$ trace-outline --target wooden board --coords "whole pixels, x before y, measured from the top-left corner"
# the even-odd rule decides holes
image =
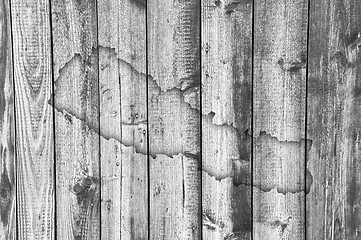
[[[157,0],[84,0],[1,0],[0,8],[0,239],[107,239],[111,240],[144,239],[245,239],[360,239],[361,217],[361,119],[361,85],[359,81],[361,74],[361,6],[357,0],[187,0],[179,1]]]
[[[148,72],[148,96],[149,150],[152,157],[149,164],[150,192],[150,214],[149,218],[150,230],[150,239],[201,239],[201,202],[200,154],[200,111],[195,107],[200,105],[199,94],[191,94],[199,90],[200,79],[199,78],[200,56],[199,52],[200,2],[195,0],[175,1],[158,0],[147,2]]]
[[[307,131],[307,137],[312,139],[313,143],[308,156],[308,166],[313,176],[313,182],[310,193],[307,197],[307,239],[360,239],[361,216],[360,193],[361,186],[360,161],[361,148],[360,93],[361,86],[359,81],[361,72],[360,61],[361,57],[359,48],[361,41],[360,31],[361,17],[361,7],[359,1],[353,0],[349,1],[311,1],[310,14],[309,67],[307,113],[308,118]]]
[[[106,139],[101,143],[102,149],[102,161],[101,170],[103,178],[102,193],[102,233],[103,239],[148,239],[148,160],[147,111],[146,47],[146,11],[145,4],[140,1],[128,0],[122,1],[104,0],[98,2],[99,51],[101,107],[100,111],[101,133]]]
[[[34,1],[30,0],[24,1],[11,1],[14,69],[16,130],[17,182],[17,214],[18,239],[55,239],[54,202],[54,156],[53,109],[48,103],[53,91],[52,84],[51,46],[50,11],[48,1]]]
[[[0,2],[0,56],[0,129],[0,136],[2,136],[0,142],[0,168],[1,172],[0,183],[0,235],[2,238],[14,240],[17,236],[16,227],[16,172],[14,171],[16,167],[15,158],[15,133],[14,110],[13,74],[13,68],[11,32],[11,21],[9,1],[4,0]]]
[[[73,0],[61,1],[51,1],[52,18],[53,50],[55,85],[54,102],[50,104],[55,108],[55,129],[56,177],[57,235],[58,239],[101,239],[100,220],[100,200],[101,183],[99,167],[100,162],[99,111],[99,93],[97,40],[96,1],[77,1]]]
[[[305,159],[304,154],[306,149],[305,132],[305,113],[307,41],[307,25],[308,3],[304,0],[270,1],[260,0],[254,2],[254,56],[253,60],[254,68],[254,85],[253,114],[254,118],[253,175],[254,188],[253,193],[253,234],[255,239],[304,239],[305,214]]]
[[[251,138],[249,134],[251,133],[252,53],[252,1],[218,1],[202,0],[202,117],[202,167],[203,171],[202,194],[203,216],[203,239],[250,239],[252,230],[251,207],[251,163]]]

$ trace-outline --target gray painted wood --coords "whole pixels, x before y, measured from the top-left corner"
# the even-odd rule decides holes
[[[251,176],[250,172],[251,162],[251,139],[249,135],[251,131],[252,77],[252,3],[248,1],[218,1],[202,0],[202,7],[202,119],[202,168],[203,172],[202,193],[203,219],[203,239],[251,239],[251,233]]]
[[[52,19],[54,79],[55,90],[53,107],[55,112],[56,195],[57,239],[100,239],[100,170],[99,166],[100,162],[99,127],[98,59],[97,42],[96,1],[60,1],[51,1]]]
[[[200,111],[193,106],[199,104],[199,94],[191,97],[188,93],[199,89],[199,76],[200,56],[199,52],[200,2],[196,0],[177,1],[157,0],[147,2],[148,56],[148,102],[149,150],[152,157],[150,161],[150,219],[150,239],[200,239],[201,229],[201,198],[200,158]]]
[[[308,166],[313,176],[313,183],[310,192],[307,196],[307,239],[360,239],[360,211],[360,189],[361,185],[360,176],[361,165],[359,159],[361,153],[360,142],[360,80],[360,56],[359,49],[360,41],[361,7],[358,1],[352,0],[350,1],[311,1],[310,16],[310,24],[308,94],[307,108],[308,110],[307,137],[311,139],[313,143],[308,155]]]
[[[254,4],[255,20],[254,31],[254,84],[253,89],[254,93],[253,106],[254,126],[253,139],[253,229],[254,239],[305,239],[305,234],[305,159],[304,155],[305,149],[305,115],[307,40],[307,0],[271,1],[257,0]]]
[[[51,32],[49,19],[50,11],[48,1],[16,0],[11,2],[13,45],[13,51],[15,95],[16,137],[17,207],[17,217],[18,239],[54,239],[55,235],[54,196],[54,158],[53,109],[48,103],[53,91],[52,87],[51,42],[50,36]]]
[[[283,1],[249,0],[194,0],[174,1],[112,0],[86,1],[70,0],[38,1],[2,0],[0,4],[0,225],[0,239],[258,239],[360,239],[360,225],[360,113],[359,59],[361,7],[357,0],[287,0]]]
[[[1,151],[0,156],[0,168],[1,172],[0,183],[0,236],[6,239],[16,239],[17,235],[16,228],[16,172],[14,171],[16,166],[14,149],[15,143],[14,101],[13,82],[13,66],[12,51],[10,10],[9,1],[5,0],[0,2],[0,27],[1,31],[0,46],[0,54],[1,58],[0,63],[0,134],[2,137],[0,141],[0,147]]]
[[[100,116],[101,126],[100,133],[104,138],[101,143],[102,151],[101,169],[103,182],[102,189],[102,239],[148,239],[148,164],[147,107],[146,49],[146,12],[145,5],[133,0],[120,1],[114,0],[104,0],[98,1],[99,55],[100,77],[100,93],[101,97]]]

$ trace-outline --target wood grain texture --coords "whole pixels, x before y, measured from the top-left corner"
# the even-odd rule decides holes
[[[148,175],[147,96],[146,59],[146,12],[145,5],[142,1],[130,0],[121,1],[111,0],[98,1],[98,24],[99,28],[100,60],[101,128],[101,134],[107,138],[114,139],[115,146],[102,144],[102,176],[108,179],[102,186],[102,230],[104,239],[148,239]],[[112,150],[116,147],[116,151]]]
[[[200,155],[200,113],[197,107],[200,103],[199,94],[193,94],[199,91],[199,65],[199,34],[200,2],[195,0],[173,1],[158,0],[147,2],[148,46],[148,62],[149,74],[148,78],[149,138],[149,149],[151,156],[150,163],[150,239],[201,239],[201,217],[200,210],[201,203]]]
[[[251,153],[251,137],[248,135],[251,131],[252,54],[252,1],[220,1],[202,0],[202,112],[203,116],[202,127],[202,149],[203,189],[202,193],[203,215],[203,239],[251,239],[251,234],[251,179],[250,169]]]
[[[360,139],[361,135],[360,108],[360,91],[361,87],[359,79],[361,72],[360,62],[361,58],[359,47],[361,42],[360,30],[361,18],[361,7],[359,1],[352,0],[348,1],[311,1],[310,14],[310,22],[308,96],[308,112],[307,137],[313,140],[313,144],[308,156],[308,165],[314,180],[310,193],[307,197],[307,239],[360,239],[361,217],[360,213],[361,165],[359,160],[361,152]]]
[[[253,179],[255,183],[253,194],[253,230],[255,239],[304,239],[305,209],[305,159],[304,154],[306,149],[305,142],[305,95],[307,48],[307,1],[303,0],[269,1],[260,0],[254,2],[255,21],[254,30],[254,105],[253,112],[254,116]]]
[[[17,180],[18,234],[18,239],[54,239],[54,158],[53,111],[48,102],[53,91],[52,85],[50,24],[49,20],[50,10],[48,1],[16,1],[11,1],[14,65],[14,72],[16,120]]]
[[[0,100],[0,134],[1,138],[0,143],[0,168],[1,172],[0,183],[0,236],[3,239],[15,240],[17,236],[16,225],[16,189],[15,154],[14,150],[15,138],[14,105],[13,80],[13,67],[11,33],[11,25],[9,1],[5,0],[0,2],[0,47]]]
[[[100,143],[99,130],[99,93],[97,40],[96,1],[78,1],[74,0],[60,1],[56,0],[51,2],[52,15],[53,51],[54,74],[56,78],[55,85],[54,101],[52,105],[55,109],[56,176],[57,204],[57,239],[100,239],[100,175],[99,168]]]

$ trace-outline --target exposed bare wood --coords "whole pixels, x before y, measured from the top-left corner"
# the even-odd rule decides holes
[[[361,165],[360,161],[361,147],[360,92],[361,86],[359,81],[361,72],[360,61],[361,57],[359,47],[361,40],[360,32],[361,18],[361,7],[359,1],[355,0],[345,1],[311,1],[310,14],[310,23],[308,97],[308,114],[307,137],[313,140],[313,144],[308,157],[308,165],[314,179],[310,193],[307,197],[307,239],[360,239],[361,223],[361,207],[360,203],[361,197]]]
[[[55,82],[55,88],[54,103],[50,103],[56,108],[55,123],[56,162],[57,210],[57,239],[100,239],[100,194],[99,157],[100,152],[99,143],[99,111],[98,70],[96,1],[82,1],[70,0],[62,1],[56,0],[51,2],[52,11],[53,55]],[[73,111],[68,106],[69,102],[73,107]],[[78,118],[72,117],[77,113]]]
[[[17,210],[19,218],[17,219],[19,239],[54,239],[54,167],[54,158],[53,111],[48,102],[52,93],[51,47],[49,14],[49,1],[35,1],[29,0],[25,1],[13,0],[11,2],[14,63],[14,72],[16,119],[17,175]]]
[[[200,189],[201,180],[200,175],[200,111],[196,109],[199,104],[199,94],[192,94],[198,90],[200,82],[199,75],[199,32],[200,2],[195,0],[179,1],[156,0],[147,2],[148,46],[148,52],[149,74],[148,78],[149,138],[149,150],[153,157],[150,162],[150,239],[200,239],[201,216],[200,211],[201,198]]]
[[[202,198],[203,210],[203,239],[251,239],[251,193],[250,182],[251,138],[246,134],[251,132],[251,101],[252,81],[251,77],[252,69],[252,5],[250,1],[220,1],[202,0],[202,112],[203,116],[202,127],[202,169],[208,173],[203,176],[203,194]]]
[[[14,113],[13,73],[11,30],[10,8],[8,0],[4,0],[0,2],[0,76],[0,134],[1,138],[0,143],[0,168],[1,172],[0,183],[0,234],[1,238],[12,240],[16,239],[17,235],[16,228],[16,180],[14,143],[15,136]]]
[[[110,149],[103,145],[102,150],[102,175],[108,177],[115,173],[121,177],[112,180],[113,184],[103,181],[102,190],[102,197],[104,201],[102,207],[102,230],[104,239],[147,239],[148,233],[148,188],[147,113],[146,54],[146,16],[145,5],[142,1],[130,0],[121,1],[111,0],[98,1],[98,8],[99,44],[104,47],[100,48],[100,75],[101,107],[101,133],[109,134],[122,143],[117,152],[111,150],[114,146],[109,145]],[[114,208],[108,210],[109,202],[113,204]]]
[[[307,48],[307,0],[270,1],[260,0],[254,2],[255,22],[254,31],[254,122],[253,181],[258,185],[254,187],[253,200],[254,239],[304,239],[305,211],[305,159],[304,155],[306,148],[304,143],[305,133],[305,95]]]

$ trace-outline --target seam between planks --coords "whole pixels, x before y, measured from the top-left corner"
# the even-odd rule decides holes
[[[54,239],[57,239],[57,203],[56,199],[57,195],[56,180],[57,175],[56,174],[56,154],[55,125],[56,122],[55,117],[55,109],[53,106],[52,110],[53,116],[53,124],[52,128],[53,132],[53,154],[54,156],[53,161],[54,159],[53,166],[53,173],[54,197],[53,195],[54,203]],[[49,10],[50,42],[50,53],[51,65],[52,91],[52,95],[51,99],[55,104],[55,85],[54,70],[54,66],[53,45],[53,32],[52,34],[53,29],[52,22],[52,7],[51,0],[49,0]]]
[[[200,136],[200,143],[199,158],[198,162],[199,166],[198,167],[200,171],[200,201],[201,199],[199,214],[200,227],[199,231],[200,239],[203,240],[203,220],[202,216],[203,212],[203,183],[202,185],[203,179],[203,172],[202,149],[203,142],[202,133],[202,105],[203,107],[202,100],[202,2],[200,2],[199,7],[199,38],[199,67],[200,89],[199,100],[200,104],[199,106],[200,112],[199,110],[200,120],[200,124],[199,128],[200,128],[199,132]]]
[[[102,176],[101,169],[102,171],[101,156],[101,134],[100,136],[101,128],[101,114],[100,110],[101,106],[100,83],[100,79],[99,68],[100,70],[99,61],[99,35],[98,24],[99,20],[98,7],[98,2],[99,1],[95,0],[95,4],[96,24],[96,44],[97,64],[97,87],[98,93],[97,91],[98,99],[98,127],[99,131],[97,135],[98,139],[98,146],[99,150],[98,153],[99,183],[99,206],[98,204],[99,211],[99,240],[103,239],[102,238],[102,206],[101,208],[102,200]]]
[[[146,70],[145,68],[146,74],[146,101],[147,123],[147,137],[146,135],[147,143],[147,197],[148,195],[147,202],[148,203],[147,210],[147,219],[148,217],[147,226],[147,236],[148,240],[150,240],[150,214],[151,210],[150,205],[150,174],[150,144],[149,133],[150,135],[149,128],[149,76],[148,55],[148,0],[146,0],[145,13],[145,37],[146,39],[145,44],[145,51],[146,57],[145,55]]]
[[[308,109],[308,80],[309,74],[308,76],[309,64],[308,66],[309,60],[309,48],[310,20],[310,1],[312,0],[308,0],[307,5],[307,43],[306,50],[307,54],[306,73],[305,95],[305,129],[304,127],[305,135],[305,142],[304,146],[305,156],[304,162],[305,160],[304,169],[304,195],[305,193],[304,200],[304,239],[306,240],[307,238],[307,186],[307,157],[308,159],[307,150],[307,137]]]
[[[10,28],[11,48],[11,52],[12,56],[11,60],[12,64],[11,68],[12,70],[12,79],[13,95],[14,101],[13,105],[14,117],[14,149],[15,147],[14,154],[14,163],[15,177],[14,175],[15,183],[15,218],[16,238],[17,240],[19,235],[18,220],[18,197],[17,199],[18,193],[18,183],[17,185],[18,174],[16,174],[17,170],[17,140],[16,142],[17,137],[16,110],[15,91],[14,68],[14,59],[13,38],[13,34],[12,19],[11,0],[8,1],[9,7],[9,22]]]
[[[254,153],[253,151],[254,149],[254,100],[253,102],[254,96],[254,30],[255,24],[254,20],[255,4],[255,0],[253,0],[252,3],[252,12],[251,16],[252,20],[252,33],[251,46],[252,50],[251,77],[251,89],[252,87],[251,94],[251,127],[250,125],[251,131],[251,155],[250,162],[251,160],[250,169],[250,173],[251,177],[250,182],[251,194],[251,198],[250,202],[251,206],[250,212],[251,240],[255,239],[254,238],[253,223],[253,173]]]

